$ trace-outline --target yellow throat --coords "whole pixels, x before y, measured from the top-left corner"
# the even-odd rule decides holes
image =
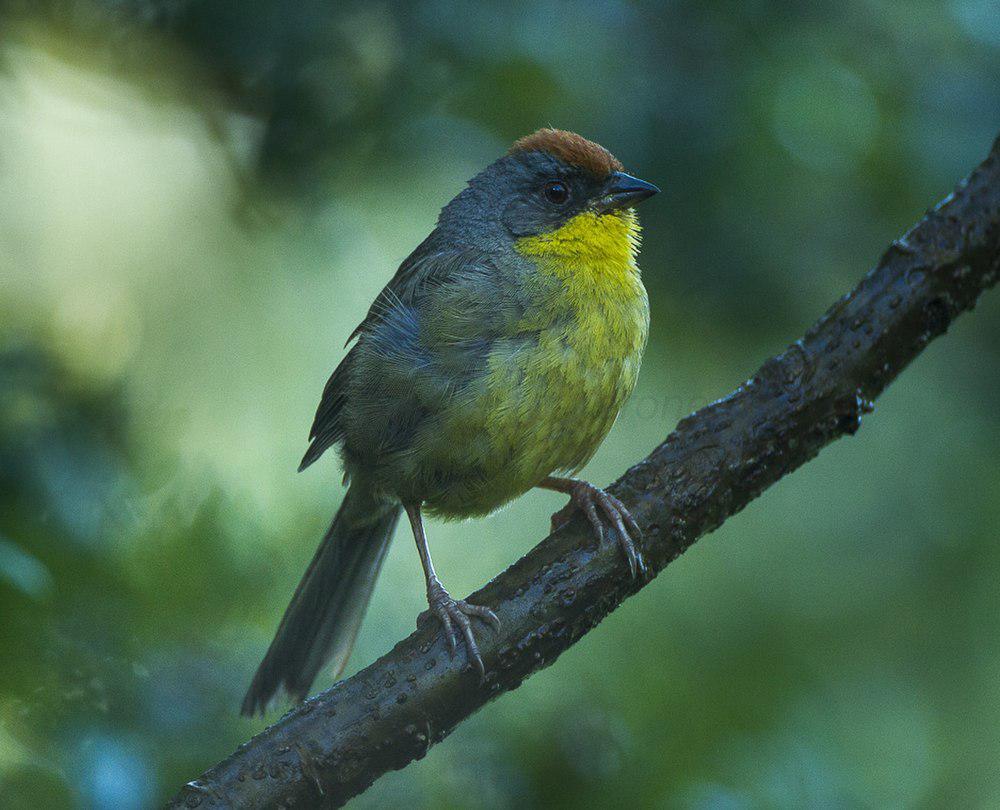
[[[630,210],[603,215],[591,212],[580,213],[552,232],[520,239],[516,243],[517,252],[540,261],[560,276],[581,273],[590,277],[585,280],[590,283],[597,282],[597,276],[603,276],[604,284],[624,281],[626,276],[638,272],[635,261],[640,245],[641,229],[634,211]]]

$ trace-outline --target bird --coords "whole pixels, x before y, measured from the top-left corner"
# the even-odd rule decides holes
[[[516,141],[505,154],[477,174],[441,211],[435,229],[400,265],[347,341],[351,347],[325,385],[299,471],[309,467],[331,448],[339,449],[349,489],[298,586],[242,703],[242,714],[264,713],[277,694],[304,701],[319,671],[328,665],[337,677],[346,665],[397,523],[405,512],[422,563],[429,615],[436,617],[453,658],[462,639],[469,667],[487,675],[475,636],[487,627],[500,630],[500,620],[490,607],[452,598],[436,574],[422,518],[464,519],[486,515],[535,487],[569,495],[568,503],[551,517],[554,531],[581,510],[599,541],[613,534],[632,578],[646,571],[636,544],[641,530],[621,500],[576,476],[601,444],[636,384],[649,329],[649,303],[637,263],[641,230],[634,206],[660,191],[656,186],[627,173],[610,151],[576,133],[545,127]]]

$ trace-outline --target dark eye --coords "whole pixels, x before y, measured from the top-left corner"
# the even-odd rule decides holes
[[[564,204],[567,200],[569,196],[569,190],[566,184],[560,181],[550,181],[545,184],[542,189],[544,197],[551,203],[558,205]]]

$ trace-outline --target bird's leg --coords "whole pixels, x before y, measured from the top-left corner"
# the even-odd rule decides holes
[[[450,653],[454,655],[456,647],[455,625],[457,625],[464,638],[469,660],[477,668],[481,679],[485,678],[485,667],[478,649],[472,629],[471,617],[478,617],[489,624],[496,630],[500,630],[500,621],[494,612],[488,608],[452,598],[442,585],[435,572],[423,526],[420,505],[405,506],[413,532],[425,576],[429,608],[441,623]]]
[[[549,476],[539,483],[538,487],[568,494],[571,498],[567,505],[551,516],[551,531],[555,531],[566,523],[577,509],[584,513],[599,541],[604,541],[604,520],[608,520],[616,532],[618,543],[625,555],[633,578],[639,573],[646,574],[646,568],[641,555],[636,549],[634,540],[642,537],[641,529],[622,502],[613,495],[582,480]]]

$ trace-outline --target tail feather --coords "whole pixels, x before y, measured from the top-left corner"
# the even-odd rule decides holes
[[[269,648],[255,675],[240,710],[246,715],[263,712],[280,689],[297,700],[304,700],[319,670],[329,662],[336,676],[343,670],[352,648],[401,510],[399,506],[377,501],[355,484],[350,489],[295,592]]]

